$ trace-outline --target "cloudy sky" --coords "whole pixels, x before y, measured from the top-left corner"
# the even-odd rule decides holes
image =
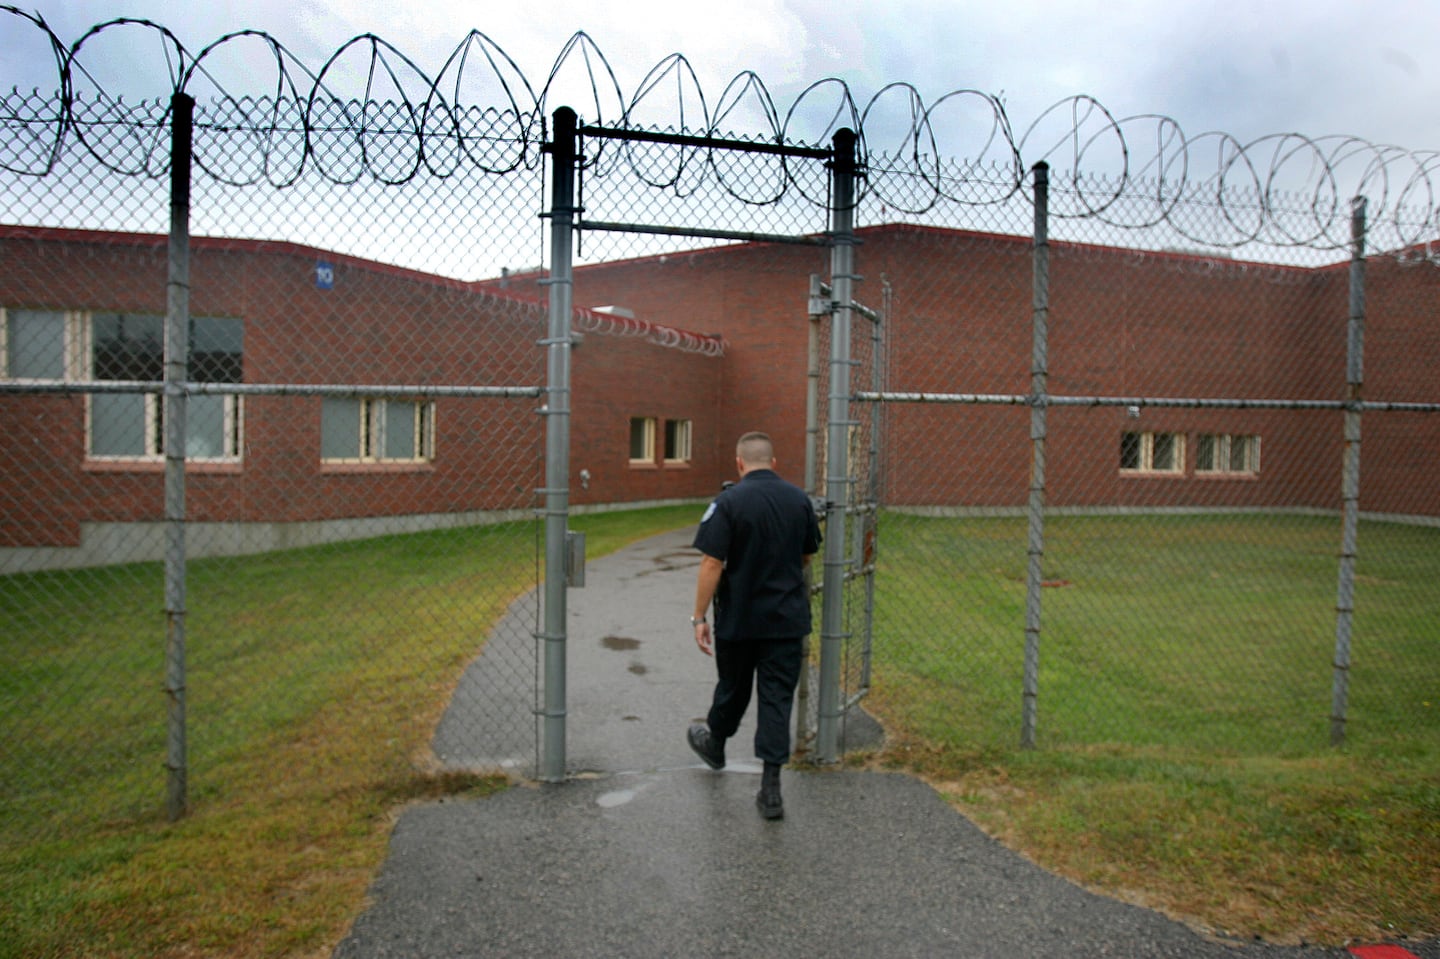
[[[91,25],[122,15],[163,23],[193,52],[231,30],[265,30],[313,70],[359,33],[376,33],[433,74],[473,28],[503,48],[538,88],[570,36],[583,30],[611,63],[624,94],[632,94],[650,68],[672,53],[684,53],[712,104],[732,78],[746,69],[760,75],[783,114],[804,87],[830,76],[846,80],[860,104],[891,83],[911,83],[928,103],[956,89],[976,89],[1001,99],[1018,134],[1055,103],[1078,94],[1093,97],[1117,117],[1159,113],[1175,119],[1187,136],[1221,130],[1245,142],[1270,134],[1347,135],[1415,150],[1440,150],[1440,4],[1431,0],[1040,0],[733,0],[705,5],[662,0],[531,0],[505,4],[475,0],[222,0],[30,0],[19,7],[42,15],[64,43],[75,41]],[[15,16],[2,16],[0,22],[0,79],[5,87],[44,84],[45,52],[16,40]],[[109,84],[157,70],[158,52],[97,43],[95,68]]]

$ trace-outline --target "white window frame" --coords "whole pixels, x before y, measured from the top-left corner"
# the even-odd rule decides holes
[[[82,343],[85,314],[76,311],[32,308],[0,307],[0,378],[18,382],[48,383],[53,382],[78,381],[85,379],[84,349]],[[34,312],[60,314],[63,323],[62,334],[63,368],[61,378],[41,377],[24,377],[13,375],[9,367],[9,349],[11,312]]]
[[[433,462],[435,450],[436,422],[435,402],[430,400],[394,399],[382,397],[363,397],[356,400],[359,404],[358,433],[356,437],[356,456],[327,457],[322,454],[321,462],[327,464],[386,465],[424,465]],[[389,417],[380,414],[388,405],[406,405],[412,407],[411,424],[411,435],[413,454],[407,457],[386,456]]]
[[[653,465],[656,460],[656,446],[657,422],[655,417],[633,416],[628,419],[627,444],[627,453],[630,465]],[[641,440],[643,449],[640,457],[635,456],[634,443],[636,424],[641,423],[642,435]]]
[[[665,423],[665,455],[664,462],[671,464],[689,463],[692,459],[692,449],[693,427],[692,421],[688,419],[667,419]]]
[[[164,438],[162,426],[163,397],[153,393],[142,394],[144,423],[143,432],[145,448],[143,453],[102,454],[93,452],[94,442],[93,426],[95,394],[87,393],[85,397],[86,460],[98,463],[147,463],[164,462]],[[242,461],[244,446],[244,398],[237,394],[192,394],[192,396],[220,395],[224,402],[222,417],[222,453],[214,456],[202,456],[191,453],[192,437],[187,435],[185,457],[186,463],[235,464]],[[73,323],[67,323],[67,374],[72,374],[72,379],[99,382],[93,364],[94,329],[93,320],[95,312],[108,313],[118,311],[76,311],[67,315]],[[187,432],[193,425],[193,420],[187,423]]]
[[[1231,434],[1205,433],[1196,435],[1196,474],[1206,476],[1256,476],[1260,470],[1261,437],[1257,434]],[[1213,443],[1213,461],[1209,467],[1202,466],[1200,455],[1202,444],[1207,439]],[[1242,460],[1240,466],[1235,466],[1233,460],[1238,446]]]
[[[221,430],[223,449],[220,454],[213,456],[202,456],[193,451],[194,436],[187,436],[185,458],[187,462],[216,463],[236,463],[242,459],[244,436],[244,398],[236,394],[191,394],[187,411],[187,428],[194,424],[195,401],[202,397],[220,397],[223,401]]]
[[[1125,436],[1136,435],[1140,440],[1138,465],[1131,467],[1124,466],[1123,458],[1119,471],[1124,475],[1181,476],[1185,471],[1186,437],[1184,433],[1160,431],[1127,431],[1122,432],[1122,451]],[[1157,468],[1154,463],[1158,437],[1167,437],[1173,442],[1173,464],[1167,468]]]
[[[388,440],[387,430],[392,426],[390,416],[377,416],[371,413],[373,440],[372,451],[375,455],[375,461],[383,463],[404,463],[419,464],[432,462],[434,457],[435,419],[435,402],[430,400],[411,400],[377,399],[372,401],[372,409],[383,409],[394,406],[411,406],[409,430],[412,453],[407,457],[387,456]]]

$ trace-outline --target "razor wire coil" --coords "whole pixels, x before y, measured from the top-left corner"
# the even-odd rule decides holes
[[[823,145],[841,127],[858,133],[863,199],[887,211],[920,218],[942,206],[981,207],[1026,202],[1028,172],[1039,162],[1052,166],[1053,215],[1138,231],[1166,225],[1187,241],[1220,250],[1258,244],[1273,248],[1348,249],[1351,198],[1369,199],[1372,251],[1440,264],[1440,152],[1377,144],[1352,136],[1269,135],[1246,143],[1217,130],[1190,136],[1175,119],[1157,115],[1117,117],[1095,98],[1078,94],[1056,103],[1018,133],[999,96],[972,89],[953,90],[928,103],[911,84],[890,83],[861,105],[845,81],[832,77],[810,84],[783,112],[758,74],[740,73],[712,100],[683,54],[672,54],[652,68],[628,98],[604,54],[584,32],[571,36],[538,89],[494,39],[472,29],[433,75],[396,47],[372,33],[351,38],[314,71],[271,35],[253,29],[225,35],[192,54],[167,27],[126,17],[95,25],[70,45],[39,16],[0,4],[0,30],[47,49],[54,58],[53,95],[13,87],[0,106],[0,169],[22,176],[45,176],[68,150],[81,149],[116,176],[160,176],[168,165],[169,97],[184,92],[197,100],[195,163],[205,175],[232,186],[291,186],[308,171],[342,186],[368,178],[387,186],[454,174],[463,165],[494,176],[534,172],[542,165],[548,114],[556,106],[560,79],[580,72],[586,102],[569,104],[590,124],[788,145]],[[585,164],[590,177],[623,176],[682,197],[711,189],[747,205],[773,205],[795,198],[823,208],[830,201],[781,156],[743,174],[723,150],[588,140]],[[158,44],[164,77],[138,101],[109,89],[95,68],[105,42],[139,31],[134,50]],[[1185,211],[1196,204],[1221,211],[1202,230]],[[244,90],[228,81],[230,61],[246,61]],[[91,135],[115,127],[126,129],[126,138]]]

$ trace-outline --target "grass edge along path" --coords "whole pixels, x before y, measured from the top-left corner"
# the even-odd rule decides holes
[[[1432,768],[1345,753],[1303,758],[1216,757],[1169,748],[1115,746],[975,754],[900,735],[867,762],[877,767],[907,772],[929,783],[950,805],[998,841],[1042,867],[1092,891],[1156,911],[1218,938],[1336,945],[1440,938],[1440,780]]]
[[[927,779],[959,812],[1040,865],[1089,888],[1155,909],[1219,935],[1287,942],[1390,941],[1440,932],[1440,775],[1433,748],[1320,750],[1278,758],[1246,756],[1176,744],[1060,743],[1030,751],[981,745],[960,722],[968,693],[939,690],[930,674],[910,687],[881,672],[870,702],[892,737],[882,754],[861,759]],[[397,812],[407,802],[479,797],[507,787],[504,780],[436,772],[422,761],[449,685],[438,683],[426,708],[417,714],[402,696],[373,695],[376,706],[354,729],[354,714],[321,706],[232,750],[204,780],[244,785],[201,792],[186,820],[167,824],[159,811],[99,823],[91,832],[0,853],[0,957],[137,956],[328,956],[358,913],[384,858]],[[695,521],[693,506],[574,517],[572,525],[587,532],[590,557]],[[906,711],[919,699],[931,700],[918,718]],[[360,668],[365,682],[386,681]]]
[[[1056,521],[1045,561],[1061,581],[1044,595],[1037,750],[1019,749],[1024,595],[1023,519],[882,519],[878,633],[868,709],[886,725],[890,745],[872,762],[918,774],[991,835],[1045,867],[1089,888],[1160,910],[1204,930],[1285,942],[1379,941],[1440,936],[1440,653],[1436,583],[1440,581],[1440,530],[1365,523],[1349,741],[1341,750],[1328,745],[1327,715],[1336,563],[1333,522],[1325,518],[1212,516],[1162,519],[1066,518]]]
[[[508,787],[505,778],[439,771],[428,760],[430,739],[456,677],[421,680],[431,699],[417,712],[413,697],[394,690],[411,678],[377,672],[375,662],[358,659],[332,681],[368,706],[363,711],[327,702],[226,750],[224,758],[192,781],[191,812],[177,823],[166,822],[161,807],[163,774],[154,775],[155,807],[139,815],[99,822],[82,835],[62,834],[0,848],[0,959],[204,956],[251,957],[328,957],[363,908],[365,896],[384,860],[394,820],[406,803],[488,795]],[[574,516],[571,527],[586,531],[588,553],[593,560],[628,543],[692,523],[699,509],[690,505]],[[492,607],[503,612],[518,592],[514,585],[498,584]],[[403,657],[384,657],[393,668],[404,669]],[[103,779],[85,788],[104,789]]]

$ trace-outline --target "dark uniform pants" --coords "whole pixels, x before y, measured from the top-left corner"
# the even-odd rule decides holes
[[[793,702],[803,660],[803,638],[790,640],[768,640],[715,642],[715,652],[718,680],[707,719],[711,734],[726,740],[734,736],[750,702],[753,688],[758,694],[757,728],[754,753],[761,761],[784,765],[790,758],[790,725]]]

